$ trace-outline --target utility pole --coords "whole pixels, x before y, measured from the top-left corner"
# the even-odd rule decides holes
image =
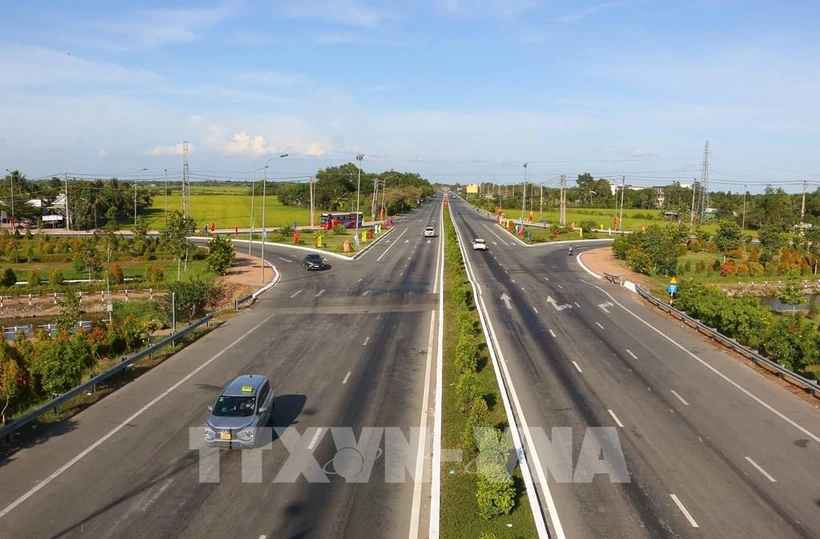
[[[382,181],[382,202],[381,207],[382,211],[380,217],[380,219],[384,219],[386,216],[385,195],[386,191],[386,179]]]
[[[742,219],[742,228],[741,226],[742,231],[745,231],[746,208],[747,191],[747,187],[745,184],[744,187],[743,210]],[[805,197],[804,200],[805,202]],[[801,219],[802,221],[802,216]]]
[[[703,155],[702,174],[701,187],[702,191],[701,200],[701,206],[700,213],[702,219],[706,210],[709,206],[709,169],[710,167],[709,162],[710,156],[709,143],[708,140],[705,144]]]
[[[167,167],[164,171],[165,175],[164,198],[164,207],[165,205],[164,214],[164,223],[167,228],[167,223],[168,201],[168,174]]]
[[[539,221],[543,222],[543,185],[541,185],[540,188],[540,206]]]
[[[183,161],[182,184],[182,211],[183,215],[190,215],[192,210],[190,199],[190,184],[188,156],[189,156],[188,141],[183,141]]]
[[[803,180],[802,197],[801,209],[800,230],[800,235],[803,236],[805,232],[804,221],[805,212],[806,196],[807,189],[808,185],[808,180]]]
[[[698,188],[698,184],[697,180],[693,180],[692,192],[692,200],[690,216],[690,228],[694,226],[695,203],[697,190]],[[745,202],[745,195],[744,197],[744,204]]]
[[[361,173],[361,164],[364,158],[364,154],[357,154],[355,159],[359,162],[358,167],[357,194],[356,203],[355,228],[355,232],[356,236],[355,241],[357,247],[359,243],[359,223],[360,201]]]
[[[69,200],[68,181],[68,177],[67,173],[64,173],[65,192],[65,207],[66,231],[70,231],[69,212]],[[13,190],[12,193],[12,214],[14,213],[13,206]]]
[[[523,167],[524,167],[525,178],[524,181],[522,195],[522,203],[521,224],[522,228],[523,228],[525,212],[526,210],[526,193],[527,171],[527,163],[524,163]]]
[[[560,206],[559,215],[559,222],[560,226],[566,226],[566,185],[567,181],[566,176],[562,174],[560,180],[560,189],[559,208]]]
[[[624,205],[625,189],[626,191],[625,184],[625,176],[622,176],[621,202],[621,204],[618,227],[623,233],[623,217]]]
[[[310,178],[309,183],[310,205],[310,225],[312,229],[314,226],[314,188],[315,178]]]

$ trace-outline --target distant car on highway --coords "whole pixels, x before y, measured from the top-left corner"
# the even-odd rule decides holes
[[[322,258],[319,254],[312,253],[305,256],[303,263],[303,267],[308,270],[322,270],[326,268],[326,259]]]
[[[425,228],[424,233],[424,237],[435,237],[435,231],[434,227],[430,226],[429,226]]]
[[[482,250],[486,251],[488,248],[484,239],[479,238],[475,238],[473,241],[473,250]]]
[[[260,440],[260,429],[272,422],[275,412],[274,392],[268,379],[262,375],[243,375],[236,378],[225,387],[214,404],[208,407],[210,414],[204,429],[204,438],[206,446],[230,448],[254,448]]]

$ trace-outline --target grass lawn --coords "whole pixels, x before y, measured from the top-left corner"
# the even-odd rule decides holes
[[[208,223],[215,223],[216,228],[250,227],[251,204],[252,198],[247,192],[247,188],[231,187],[215,187],[210,190],[199,188],[192,190],[191,199],[192,214],[199,228]],[[275,196],[268,195],[266,200],[265,219],[268,227],[279,227],[296,223],[302,227],[310,223],[310,213],[308,209],[281,205]],[[158,230],[164,228],[165,198],[162,193],[153,198],[153,206],[141,214],[146,218],[149,230]],[[262,227],[262,196],[256,196],[254,200],[254,227]],[[181,209],[181,194],[176,192],[168,196],[168,210]],[[133,221],[121,223],[124,228],[133,227]],[[317,222],[322,211],[317,209],[314,216]]]

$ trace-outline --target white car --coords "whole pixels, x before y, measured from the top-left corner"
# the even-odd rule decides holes
[[[473,250],[485,250],[485,252],[488,248],[484,239],[478,238],[477,238],[473,240]]]
[[[425,228],[424,233],[424,237],[435,237],[435,229],[431,226],[429,226]]]

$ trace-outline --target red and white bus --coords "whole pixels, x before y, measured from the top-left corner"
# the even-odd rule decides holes
[[[347,228],[355,228],[357,225],[357,215],[358,217],[358,227],[361,228],[363,221],[363,212],[335,212],[333,213],[325,213],[321,214],[320,223],[320,228],[325,229],[331,229],[341,225]]]

